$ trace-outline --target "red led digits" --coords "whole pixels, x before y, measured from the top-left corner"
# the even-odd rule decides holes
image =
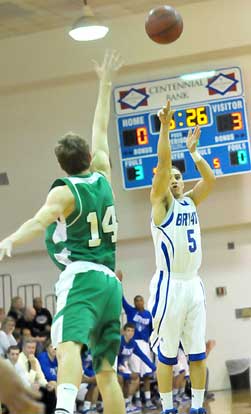
[[[148,144],[148,137],[147,128],[145,127],[140,127],[136,129],[136,131],[137,141],[138,145],[144,145]]]

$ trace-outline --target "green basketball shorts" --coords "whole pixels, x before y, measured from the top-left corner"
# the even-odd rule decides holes
[[[60,274],[60,278],[55,287],[57,299],[57,311],[53,321],[51,333],[52,343],[54,347],[63,342],[71,341],[83,344],[90,348],[93,359],[93,365],[96,372],[100,370],[103,359],[107,359],[113,367],[120,344],[120,319],[122,299],[122,289],[120,281],[116,278],[115,273],[105,266],[89,262],[83,262],[79,261],[71,264]]]

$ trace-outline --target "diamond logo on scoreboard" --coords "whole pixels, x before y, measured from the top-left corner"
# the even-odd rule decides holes
[[[147,106],[148,104],[148,100],[149,96],[146,92],[146,88],[134,89],[136,88],[131,88],[130,90],[126,91],[121,91],[119,92],[120,98],[118,101],[120,103],[121,109],[136,109],[141,106]]]
[[[240,81],[235,78],[235,72],[227,74],[219,73],[218,75],[208,79],[208,84],[205,86],[209,89],[208,90],[209,95],[214,95],[218,94],[223,95],[223,96],[229,92],[236,91],[237,91],[237,83]]]

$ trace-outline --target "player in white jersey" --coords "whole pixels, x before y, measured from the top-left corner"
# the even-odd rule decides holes
[[[202,178],[189,193],[184,194],[184,185],[181,173],[176,167],[172,167],[171,154],[171,147],[169,137],[169,128],[173,113],[168,100],[167,104],[158,114],[161,124],[160,134],[158,144],[158,164],[151,191],[152,215],[152,233],[155,249],[157,270],[151,282],[150,289],[149,309],[152,313],[153,321],[153,333],[151,337],[152,348],[158,356],[157,378],[164,412],[165,414],[178,412],[173,406],[172,385],[172,370],[177,361],[178,346],[181,340],[185,353],[189,355],[192,389],[192,403],[191,414],[202,414],[206,411],[202,408],[203,402],[206,377],[205,328],[206,323],[205,300],[203,285],[198,275],[198,270],[201,263],[201,249],[200,230],[196,206],[208,196],[214,186],[215,178],[212,170],[196,149],[200,135],[199,127],[189,132],[187,140],[187,147]]]

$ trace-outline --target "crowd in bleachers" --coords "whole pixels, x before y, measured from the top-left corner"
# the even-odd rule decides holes
[[[54,412],[56,401],[57,365],[56,352],[50,341],[50,332],[52,321],[52,317],[48,309],[43,307],[42,299],[38,297],[33,299],[33,306],[24,306],[22,298],[17,296],[12,299],[11,306],[6,315],[3,308],[0,308],[0,356],[7,359],[9,363],[17,373],[25,384],[35,390],[39,390],[46,408],[46,414],[50,414]],[[154,358],[150,348],[150,337],[152,330],[151,314],[145,309],[143,296],[137,295],[134,299],[134,305],[130,305],[123,297],[123,305],[127,320],[121,331],[121,343],[118,358],[116,365],[119,382],[123,391],[127,413],[140,413],[144,409],[150,411],[158,409],[160,403],[156,379]],[[77,396],[76,405],[76,411],[82,414],[102,412],[103,406],[92,365],[91,353],[87,351],[82,353],[82,368],[83,372],[82,383]],[[174,401],[176,406],[189,403],[190,399],[189,392],[189,368],[186,357],[180,347],[178,357],[178,363],[174,368]],[[6,407],[2,406],[3,413],[8,411]],[[212,343],[209,343],[208,349],[212,348]]]

